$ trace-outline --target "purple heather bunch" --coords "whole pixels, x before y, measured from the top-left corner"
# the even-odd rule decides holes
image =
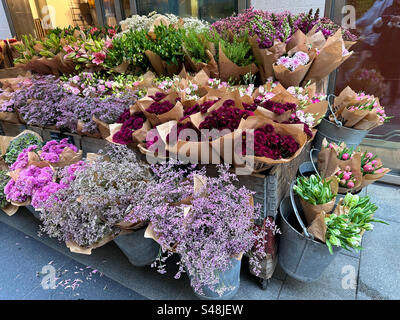
[[[229,288],[217,286],[218,278],[216,271],[225,271],[231,267],[231,259],[237,257],[251,249],[256,241],[264,241],[264,234],[258,236],[254,231],[254,220],[259,218],[260,206],[253,206],[251,199],[253,193],[244,187],[238,188],[233,183],[238,177],[228,171],[229,166],[219,166],[219,177],[206,177],[205,170],[195,171],[194,167],[186,168],[169,163],[152,167],[157,178],[151,183],[146,188],[147,197],[141,206],[135,210],[151,221],[153,230],[158,237],[158,241],[165,251],[172,248],[180,256],[179,269],[174,278],[179,278],[182,272],[188,272],[192,286],[197,293],[202,294],[202,288],[206,286],[222,295],[224,291]],[[165,257],[160,257],[153,266],[158,268],[159,273],[165,273]],[[199,178],[206,181],[205,186],[195,191],[193,182]],[[132,221],[129,216],[127,220]]]
[[[75,152],[79,152],[78,151],[77,147],[72,144],[68,144],[68,139],[66,138],[67,139],[63,139],[59,142],[55,140],[50,141],[45,144],[42,149],[42,153],[40,155],[41,159],[45,161],[47,161],[51,163],[56,163],[60,161],[60,156],[64,151],[67,147],[68,148]]]
[[[210,115],[208,115],[200,125],[198,129],[210,129],[208,130],[216,129],[221,131],[225,129],[228,129],[232,131],[236,130],[239,126],[241,120],[246,119],[250,116],[254,115],[254,113],[250,111],[237,108],[234,107],[235,103],[233,100],[226,100],[221,107],[216,110],[213,110]]]
[[[133,143],[132,133],[142,128],[145,122],[146,122],[146,118],[143,112],[135,112],[131,116],[130,109],[126,109],[117,121],[117,123],[121,123],[123,124],[121,128],[118,132],[114,134],[112,138],[113,142],[125,145]]]
[[[147,182],[152,180],[148,165],[138,160],[134,151],[130,150],[125,146],[109,144],[106,149],[95,161],[83,166],[83,170],[75,170],[74,177],[68,187],[59,190],[48,198],[42,218],[43,225],[41,231],[61,241],[71,241],[80,246],[87,247],[92,245],[107,236],[117,235],[121,230],[115,225],[124,220],[131,211],[130,207],[142,202],[145,195]]]
[[[297,142],[292,136],[286,135],[282,135],[276,132],[274,126],[268,124],[263,127],[256,129],[253,133],[248,132],[244,132],[242,138],[244,142],[247,141],[247,135],[250,134],[250,141],[254,143],[254,156],[263,157],[269,158],[275,160],[279,160],[283,158],[288,158],[297,152],[300,146]],[[247,147],[246,143],[242,143],[242,155],[247,155]]]

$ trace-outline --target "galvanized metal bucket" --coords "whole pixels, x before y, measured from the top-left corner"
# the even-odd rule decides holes
[[[314,161],[313,156],[313,152],[316,151],[320,151],[314,148],[310,150],[310,161],[306,162],[303,162],[299,167],[298,171],[298,175],[305,177],[308,177],[312,175],[313,174],[317,174],[319,175],[317,168],[317,162]]]
[[[298,211],[301,206],[299,199],[295,197],[293,192],[294,180],[290,188],[290,197],[285,198],[280,204],[281,230],[280,242],[279,263],[282,269],[291,277],[297,280],[305,282],[312,282],[318,280],[326,269],[334,259],[341,248],[339,247],[333,247],[333,255],[331,255],[326,244],[315,241],[313,237],[307,230],[303,222],[302,217],[303,213]]]
[[[321,150],[322,143],[324,138],[326,138],[328,142],[334,142],[338,144],[342,143],[342,142],[346,143],[347,147],[352,147],[357,148],[361,143],[368,133],[368,130],[360,130],[344,127],[342,122],[337,119],[332,109],[330,102],[328,98],[329,105],[329,109],[332,114],[334,118],[335,123],[328,120],[330,119],[323,118],[321,122],[318,127],[317,126],[318,131],[314,140],[314,148]]]
[[[194,292],[197,297],[202,300],[227,300],[231,299],[235,296],[239,289],[240,285],[240,280],[241,260],[231,259],[231,267],[224,272],[216,271],[217,277],[218,275],[219,282],[216,286],[216,288],[223,287],[227,287],[228,289],[221,296],[216,292],[212,290],[206,286],[202,287],[203,295],[199,295],[198,293]]]
[[[124,235],[119,236],[113,240],[116,244],[126,256],[132,265],[139,267],[149,266],[155,261],[159,254],[160,250],[159,244],[152,239],[148,239],[144,237],[146,227],[137,231]]]

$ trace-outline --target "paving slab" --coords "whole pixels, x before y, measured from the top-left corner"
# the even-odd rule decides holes
[[[324,272],[319,280],[311,283],[302,282],[294,279],[289,276],[286,278],[279,296],[279,300],[354,300],[356,296],[356,281],[359,264],[359,260],[348,255],[338,254],[328,268]],[[354,280],[354,285],[349,281]]]
[[[400,223],[400,186],[396,186],[385,184],[379,183],[375,183],[368,186],[368,194],[371,198],[371,201],[377,205],[379,209],[377,211],[375,215],[378,219],[379,218],[390,221],[395,221]]]
[[[60,253],[15,229],[0,222],[0,261],[2,261],[2,268],[0,274],[0,299],[9,300],[58,300],[65,299],[74,300],[78,299],[93,300],[131,299],[140,300],[145,298],[135,292],[126,288],[106,277],[99,272],[80,264]],[[49,271],[42,268],[46,266],[50,266],[54,268],[55,274],[55,288],[46,290],[42,287],[42,283]],[[68,285],[75,281],[75,288]]]
[[[364,249],[361,253],[359,278],[358,299],[366,299],[371,298],[375,300],[400,299],[400,223],[396,222],[390,221],[390,225],[375,223],[373,232],[368,232],[364,235],[362,244]]]
[[[46,236],[38,237],[39,223],[30,212],[22,207],[16,216],[10,217],[0,214],[0,221],[12,226],[66,256],[86,266],[90,266],[98,270],[111,279],[149,299],[182,300],[189,300],[196,299],[190,286],[190,282],[185,274],[178,280],[174,279],[177,269],[177,255],[167,260],[167,274],[163,275],[158,273],[155,269],[150,267],[140,268],[132,266],[118,247],[112,241],[104,246],[93,251],[92,255],[83,255],[70,252],[64,243],[59,242]],[[276,299],[282,282],[274,278],[267,291],[263,291],[256,278],[252,277],[248,270],[248,266],[244,265],[242,269],[241,286],[238,293],[239,299]]]

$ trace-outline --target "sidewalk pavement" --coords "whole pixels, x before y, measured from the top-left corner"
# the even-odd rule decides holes
[[[133,267],[119,249],[113,242],[93,251],[92,255],[88,256],[71,253],[64,244],[45,236],[37,237],[38,223],[24,207],[14,217],[0,214],[0,257],[3,267],[0,273],[0,299],[108,299],[148,299],[185,300],[196,299],[191,289],[186,274],[179,280],[173,279],[176,269],[176,256],[169,261],[166,275],[162,275],[150,267],[142,268]],[[277,300],[304,299],[339,300],[400,299],[400,187],[375,183],[367,188],[368,193],[379,208],[375,216],[390,224],[375,224],[374,230],[365,234],[362,245],[366,249],[358,253],[342,251],[324,273],[318,281],[311,283],[302,283],[287,276],[278,266],[266,290],[262,290],[255,277],[249,274],[247,260],[243,261],[241,275],[241,286],[234,300]],[[58,271],[57,290],[44,290],[41,285],[43,277],[39,272],[50,262]],[[68,286],[75,281],[75,290]],[[356,283],[352,283],[352,279],[356,279]]]

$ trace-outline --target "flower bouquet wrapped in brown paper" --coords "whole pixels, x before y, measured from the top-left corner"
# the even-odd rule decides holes
[[[254,172],[261,172],[277,164],[290,162],[300,154],[307,142],[307,136],[303,130],[303,125],[293,124],[283,124],[275,122],[267,118],[258,116],[251,116],[246,119],[241,121],[237,131],[232,133],[226,138],[225,144],[234,144],[232,149],[235,155],[233,162],[236,168],[243,167],[243,162],[245,165],[245,170],[250,169]],[[230,159],[225,157],[223,158],[225,162],[232,163],[232,155]]]
[[[2,90],[0,94],[0,120],[11,123],[18,124],[22,122],[18,114],[18,110],[15,108],[14,104],[13,93],[19,90],[21,90],[25,87],[30,86],[30,82],[31,74],[27,73],[24,77],[20,76],[16,78],[3,79],[0,81]]]
[[[372,153],[367,151],[366,151],[361,154],[361,163],[362,181],[360,186],[356,189],[360,190],[369,185],[382,178],[383,176],[391,171],[390,169],[384,167],[382,160]]]
[[[180,22],[176,25],[172,25],[166,17],[158,17],[153,23],[148,34],[152,41],[150,46],[152,50],[146,50],[145,54],[154,69],[158,75],[167,75],[172,76],[179,73],[181,70],[183,65],[183,61],[182,38],[184,31],[181,27]],[[164,40],[168,37],[168,41]]]
[[[388,224],[381,220],[374,219],[373,216],[377,209],[376,205],[370,202],[369,196],[361,197],[349,193],[344,198],[340,200],[335,210],[331,215],[323,211],[318,214],[309,227],[308,230],[314,237],[327,245],[331,254],[333,254],[333,246],[341,247],[348,251],[364,249],[361,246],[362,237],[366,231],[373,230],[372,222]]]
[[[248,38],[251,45],[253,53],[257,63],[259,69],[262,82],[265,83],[269,77],[273,77],[274,75],[273,65],[277,60],[280,57],[286,53],[286,44],[279,41],[275,41],[272,47],[264,49],[259,47],[256,36]]]
[[[239,65],[234,62],[230,60],[225,52],[230,46],[235,45],[224,42],[223,45],[220,41],[219,46],[219,56],[218,60],[220,79],[223,81],[227,81],[232,80],[240,83],[242,76],[249,74],[255,74],[259,71],[255,63],[245,64],[241,64]],[[250,61],[249,57],[248,59],[242,59],[245,61]],[[240,62],[243,63],[248,63],[246,62]]]
[[[298,177],[296,183],[293,188],[296,193],[300,198],[301,203],[306,220],[309,225],[313,223],[313,222],[321,212],[330,213],[333,211],[338,191],[338,182],[337,178],[333,176],[325,179],[323,179],[316,175],[312,175],[309,177]]]
[[[326,40],[321,31],[315,32],[316,27],[307,34],[307,39],[312,48],[316,50],[316,56],[307,74],[304,79],[304,82],[312,81],[313,82],[318,81],[323,79],[347,60],[353,53],[347,50],[355,43],[349,42],[345,43],[342,38],[342,30],[338,28],[337,32]]]
[[[151,128],[151,123],[147,119],[145,115],[140,109],[137,104],[136,104],[125,110],[125,111],[119,118],[115,124],[108,125],[108,130],[109,135],[107,136],[106,140],[110,142],[123,145],[127,145],[128,147],[132,147],[138,144],[146,141],[146,137],[148,132]]]
[[[185,54],[184,58],[187,69],[196,72],[203,70],[207,75],[213,78],[219,78],[219,73],[218,66],[214,58],[213,53],[209,50],[210,44],[207,38],[204,34],[200,33],[194,28],[186,28],[184,34],[182,47]]]
[[[152,125],[155,126],[167,122],[171,120],[178,120],[182,118],[184,114],[184,108],[182,104],[179,100],[179,96],[177,92],[171,92],[170,94],[166,95],[162,93],[157,93],[153,96],[147,96],[137,101],[136,104],[145,115]]]
[[[353,192],[359,188],[362,182],[361,163],[361,154],[358,152],[354,152],[354,148],[347,148],[345,144],[343,143],[339,146],[333,143],[329,143],[324,139],[321,150],[318,155],[318,168],[322,177],[328,177],[334,175],[339,179],[339,193]]]
[[[285,88],[292,86],[299,86],[310,68],[316,55],[315,49],[304,51],[298,50],[297,46],[292,49],[288,51],[286,55],[282,56],[277,60],[273,66],[275,77]]]
[[[350,87],[346,87],[335,100],[334,107],[336,118],[342,122],[344,126],[350,128],[358,130],[371,130],[389,121],[393,117],[388,117],[385,112],[384,107],[381,106],[379,102],[379,98],[375,97],[372,95],[368,95],[362,92],[357,94]],[[330,116],[330,121],[334,121],[333,115]]]

